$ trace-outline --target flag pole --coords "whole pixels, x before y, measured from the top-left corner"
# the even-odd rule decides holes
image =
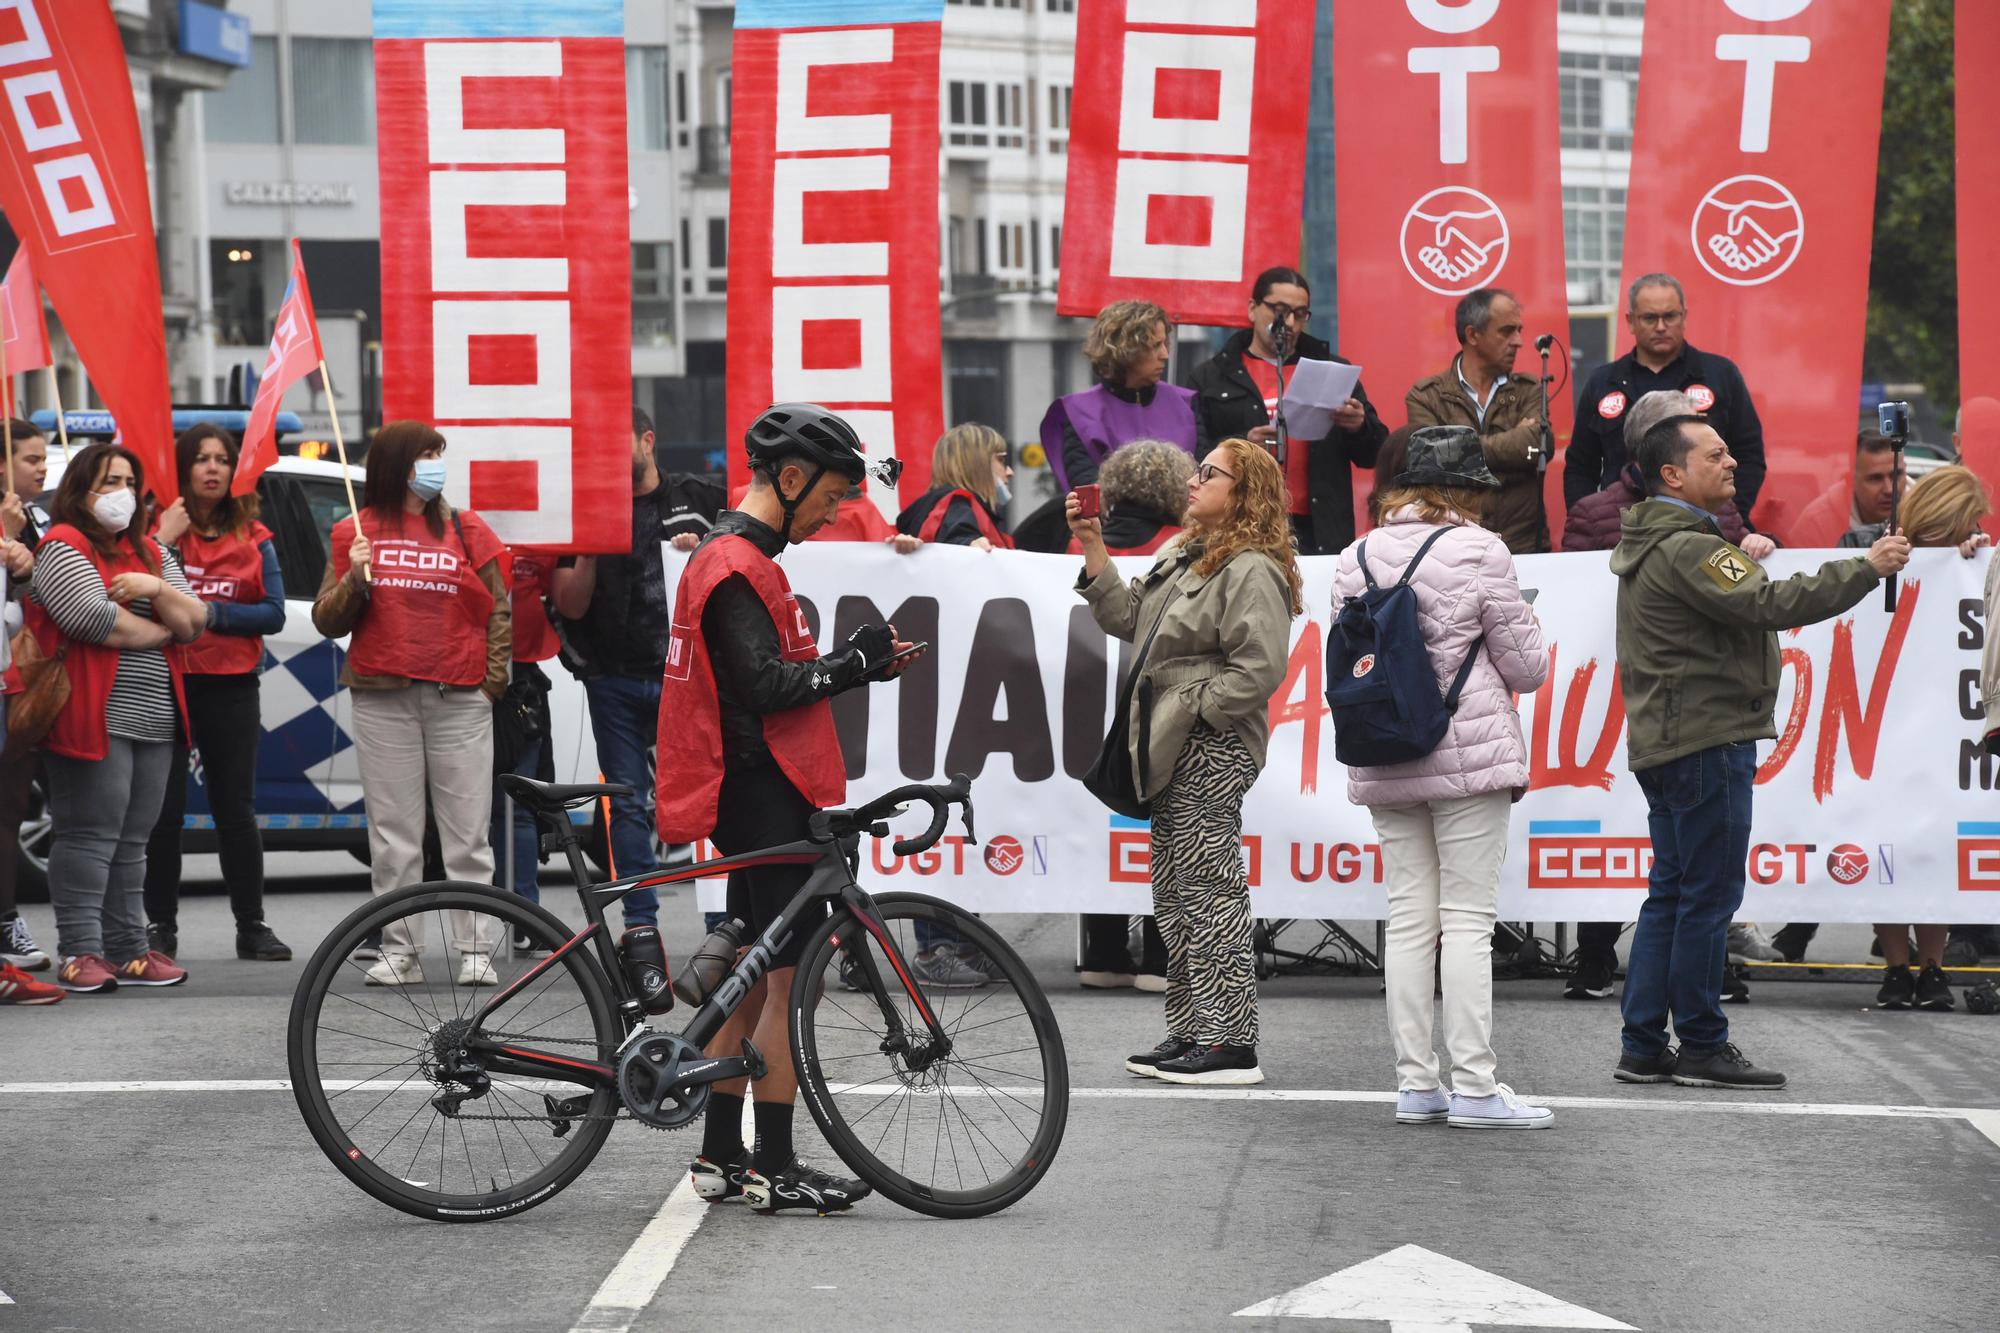
[[[66,425],[66,415],[60,395],[59,384],[54,365],[46,367],[49,378],[49,385],[56,418],[58,437],[62,455],[62,461],[67,465],[70,454]]]
[[[13,381],[7,370],[5,339],[0,337],[0,382],[5,384],[5,420],[3,428],[5,439],[5,494],[14,494],[13,470],[13,441],[12,422],[15,406]]]
[[[326,362],[322,357],[318,364],[318,370],[327,394],[329,412],[337,453],[341,467],[341,475],[351,513],[355,517],[356,533],[360,534],[360,511],[353,487],[348,459],[345,449],[336,400]],[[363,576],[364,581],[373,581],[370,574],[364,565]]]

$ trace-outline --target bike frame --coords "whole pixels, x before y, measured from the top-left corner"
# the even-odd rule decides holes
[[[803,841],[601,883],[591,881],[574,828],[564,818],[556,833],[574,876],[587,924],[562,946],[487,1000],[473,1016],[467,1051],[491,1071],[522,1077],[554,1077],[592,1087],[616,1088],[617,1064],[585,1060],[483,1036],[487,1019],[575,950],[592,947],[613,990],[627,1032],[620,1051],[647,1028],[645,1011],[627,976],[604,919],[605,908],[634,889],[679,883],[761,865],[813,865],[813,873],[688,1021],[680,1036],[696,1049],[704,1049],[765,976],[805,911],[816,903],[832,902],[849,910],[860,927],[877,940],[937,1049],[949,1050],[949,1042],[867,894],[854,879],[860,838],[855,834],[827,843]],[[871,954],[864,948],[850,953],[866,976],[891,1040],[908,1040],[907,1027]],[[553,830],[557,820],[538,810],[537,819]]]

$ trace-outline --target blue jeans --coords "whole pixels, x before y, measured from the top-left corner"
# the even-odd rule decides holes
[[[635,794],[611,799],[610,846],[616,874],[620,879],[657,870],[649,799],[653,780],[647,764],[647,752],[656,740],[662,681],[603,675],[586,680],[585,685],[599,762],[605,781],[630,786]],[[658,924],[658,897],[652,888],[629,891],[622,900],[625,928]]]
[[[1647,799],[1653,858],[1648,892],[1631,939],[1622,1004],[1624,1054],[1642,1058],[1656,1057],[1667,1047],[1669,1015],[1684,1054],[1707,1055],[1728,1041],[1728,1025],[1720,1005],[1728,928],[1743,900],[1756,762],[1754,744],[1741,742],[1703,750],[1635,774]]]
[[[539,903],[539,829],[534,814],[517,802],[514,806],[511,832],[513,891],[531,901]],[[509,798],[496,781],[494,786],[490,838],[494,856],[494,884],[499,887],[508,888],[509,860],[507,819]],[[522,754],[510,772],[534,779],[540,773],[553,741],[546,734],[538,746]]]

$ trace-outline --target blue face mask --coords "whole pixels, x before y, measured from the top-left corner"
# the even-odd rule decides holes
[[[409,482],[409,489],[422,500],[427,503],[440,495],[444,487],[446,475],[445,463],[440,459],[420,459],[415,462]]]
[[[994,510],[999,511],[1007,509],[1011,502],[1011,488],[1005,481],[995,481],[995,499]]]

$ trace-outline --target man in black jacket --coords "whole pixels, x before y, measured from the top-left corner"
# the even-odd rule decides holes
[[[1686,393],[1707,422],[1721,435],[1737,465],[1735,507],[1747,522],[1767,471],[1761,423],[1739,368],[1727,357],[1694,349],[1686,339],[1686,300],[1679,280],[1662,272],[1636,278],[1628,294],[1627,322],[1636,343],[1632,351],[1594,370],[1581,389],[1563,480],[1566,509],[1618,479],[1627,461],[1623,428],[1624,414],[1650,391],[1668,390]]]
[[[1208,441],[1241,436],[1270,446],[1276,439],[1271,413],[1278,394],[1276,329],[1286,330],[1291,345],[1284,364],[1289,368],[1302,359],[1342,361],[1325,342],[1303,332],[1311,319],[1307,279],[1294,269],[1275,266],[1257,276],[1249,303],[1249,328],[1235,333],[1217,355],[1195,367],[1187,385],[1198,393],[1196,409]],[[1285,468],[1291,495],[1291,519],[1300,554],[1335,554],[1355,539],[1352,467],[1372,468],[1389,432],[1358,383],[1353,396],[1334,415],[1333,429],[1321,440],[1289,440]]]

